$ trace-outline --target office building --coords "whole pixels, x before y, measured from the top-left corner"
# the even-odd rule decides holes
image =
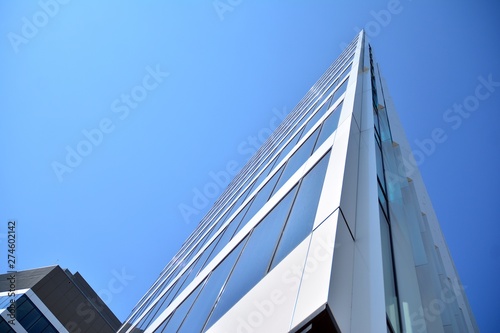
[[[361,31],[238,174],[133,310],[119,332],[213,332],[294,332],[478,332],[476,324],[416,164],[369,43]]]
[[[5,333],[105,333],[114,333],[120,328],[121,323],[107,306],[94,291],[78,272],[73,274],[68,270],[62,269],[59,265],[4,274],[0,275],[0,332]],[[14,294],[9,290],[15,289]],[[11,304],[15,304],[14,308]]]

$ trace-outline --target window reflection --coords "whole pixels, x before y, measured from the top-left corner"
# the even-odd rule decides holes
[[[399,308],[398,303],[394,270],[392,259],[392,248],[389,223],[386,218],[381,209],[379,209],[381,231],[382,251],[382,257],[383,261],[385,294],[386,312],[392,327],[398,330],[399,326]]]
[[[329,104],[329,100],[325,102],[325,103],[308,122],[306,126],[305,125],[304,133],[307,133],[318,121],[326,112],[328,109]]]
[[[329,151],[313,168],[303,179],[301,183],[295,200],[293,204],[291,212],[280,240],[278,248],[272,262],[271,269],[273,268],[301,242],[312,230],[321,191],[330,153]]]
[[[242,253],[239,259],[208,323],[207,328],[216,321],[225,313],[253,287],[265,276],[270,261],[289,211],[292,201],[296,194],[297,186],[295,186],[271,211],[255,228],[251,234],[249,240]]]
[[[316,144],[314,151],[316,151],[337,128],[338,127],[338,123],[342,106],[341,102],[324,121],[322,127],[321,126],[321,131]]]
[[[161,298],[150,310],[148,314],[141,320],[137,326],[142,329],[144,329],[148,326],[169,306],[172,301],[178,294],[184,290],[184,289],[194,277],[190,275],[196,263],[186,270],[183,274],[170,288]]]
[[[319,131],[318,127],[311,135],[290,158],[287,163],[284,171],[276,187],[275,192],[301,167],[310,156],[314,147]]]
[[[37,307],[33,303],[26,295],[23,295],[16,300],[16,318],[19,323],[29,332],[40,332],[45,330],[48,332],[57,332],[54,327]]]
[[[282,166],[260,190],[256,195],[249,209],[246,217],[242,224],[239,226],[238,231],[260,210],[269,199],[272,193],[276,186],[276,184],[282,172],[283,172],[284,166]]]
[[[168,323],[161,333],[172,333],[176,332],[184,317],[191,307],[193,303],[198,295],[204,283],[200,283],[194,291],[179,305],[175,311],[168,319]]]
[[[188,333],[201,332],[204,326],[206,320],[215,303],[216,299],[221,291],[223,286],[233,267],[237,257],[246,241],[245,238],[214,270],[209,277],[207,282],[199,296],[181,325],[182,325],[177,333],[183,332]]]

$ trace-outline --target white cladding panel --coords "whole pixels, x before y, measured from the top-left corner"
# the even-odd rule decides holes
[[[338,209],[313,231],[310,245],[301,281],[297,303],[294,313],[292,327],[295,327],[304,322],[310,316],[312,312],[318,309],[327,303],[330,285],[333,258],[339,209]]]

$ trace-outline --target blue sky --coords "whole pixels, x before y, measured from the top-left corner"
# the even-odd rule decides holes
[[[0,13],[2,69],[0,96],[0,151],[2,158],[0,177],[0,236],[4,244],[8,219],[18,220],[18,270],[57,264],[82,274],[122,321],[184,241],[216,198],[197,198],[214,176],[243,165],[259,133],[273,125],[274,118],[290,111],[359,30],[365,26],[412,147],[420,153],[421,171],[481,331],[492,332],[498,326],[500,245],[497,239],[500,232],[498,194],[499,146],[500,64],[498,5],[495,1],[349,1],[186,1],[181,4],[158,1],[143,2],[45,0],[1,3]],[[489,94],[474,104],[475,89],[486,79]],[[439,127],[445,134],[447,140],[422,147]],[[193,199],[198,207],[188,218],[181,213],[181,207],[194,207]],[[475,111],[455,111],[454,106],[465,104]],[[213,195],[222,193],[221,186],[211,187]],[[6,270],[6,262],[0,262],[0,270]],[[85,156],[75,157],[75,150]]]

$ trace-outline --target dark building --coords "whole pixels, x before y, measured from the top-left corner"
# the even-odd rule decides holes
[[[0,332],[4,333],[17,332],[40,333],[65,332],[72,333],[83,333],[87,332],[112,333],[116,332],[121,324],[119,320],[78,272],[73,275],[68,269],[63,269],[59,266],[48,266],[50,267],[39,268],[0,275]],[[15,301],[15,310],[11,305]],[[9,291],[15,289],[14,295]],[[15,288],[10,287],[15,284]]]

